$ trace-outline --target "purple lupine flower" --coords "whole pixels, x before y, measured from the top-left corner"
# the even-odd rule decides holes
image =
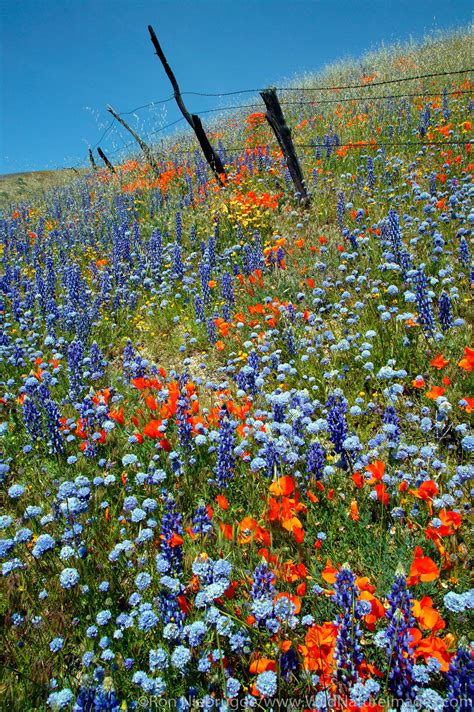
[[[446,676],[447,682],[447,694],[444,710],[455,709],[460,712],[469,712],[472,708],[472,702],[474,698],[474,660],[472,656],[472,652],[467,645],[461,645],[452,659]]]
[[[442,331],[445,332],[451,327],[453,322],[451,301],[449,295],[444,291],[440,294],[438,307],[439,311],[439,322],[441,326]]]
[[[285,254],[283,249],[280,245],[276,253],[276,264],[278,268],[282,269],[284,266],[284,262]]]
[[[383,420],[384,426],[389,426],[385,429],[389,437],[388,436],[389,443],[389,447],[395,447],[399,443],[400,439],[401,429],[399,423],[400,422],[395,408],[393,405],[390,405],[385,408],[383,415]]]
[[[422,268],[416,270],[414,279],[415,283],[415,292],[419,318],[421,324],[425,332],[432,335],[435,330],[435,322],[432,304],[428,292],[428,280]]]
[[[207,250],[209,262],[209,266],[210,270],[215,269],[216,265],[216,254],[215,250],[216,246],[216,239],[214,236],[210,236],[208,242]],[[217,230],[217,236],[219,231],[219,220],[217,215],[214,223],[215,231]]]
[[[46,286],[44,282],[43,275],[41,268],[38,266],[35,272],[36,288],[36,292],[39,298],[39,302],[41,311],[44,315],[46,313],[47,299],[47,295]]]
[[[278,453],[272,440],[268,439],[265,445],[264,453],[265,457],[265,475],[269,478],[273,478],[277,477],[280,473],[280,457]]]
[[[235,423],[231,420],[226,406],[224,405],[219,414],[219,440],[215,479],[216,484],[221,488],[228,487],[234,476],[235,466],[235,459],[233,452],[235,445],[234,430],[235,432]]]
[[[266,563],[264,561],[255,568],[252,580],[252,586],[249,599],[254,600],[261,598],[269,598],[272,600],[276,593],[274,585],[275,579],[275,574],[271,572]]]
[[[323,137],[323,145],[326,150],[326,156],[328,157],[332,154],[333,143],[331,139],[331,136],[327,134]]]
[[[33,442],[41,439],[43,435],[43,427],[41,414],[32,397],[26,396],[24,400],[22,409],[24,425]]]
[[[414,663],[413,651],[410,645],[410,630],[414,625],[415,621],[412,613],[413,603],[413,598],[407,586],[404,570],[398,569],[396,573],[391,592],[387,597],[389,608],[386,615],[388,626],[385,632],[387,643],[386,653],[389,671],[388,680],[389,687],[398,699],[413,700],[416,695],[416,689],[413,683],[412,675]]]
[[[151,264],[153,269],[157,271],[161,269],[163,258],[162,235],[160,230],[157,227],[151,234],[148,246],[148,251],[150,255]]]
[[[285,421],[285,417],[286,401],[282,399],[279,391],[275,393],[275,396],[272,401],[272,410],[273,420],[278,423],[282,423]]]
[[[465,266],[469,266],[470,262],[470,252],[468,243],[464,236],[462,236],[459,243],[459,259],[461,263]]]
[[[262,244],[262,239],[261,235],[259,231],[255,231],[253,234],[254,249],[253,252],[253,270],[259,269],[263,270],[265,267],[265,259]]]
[[[321,480],[323,475],[323,471],[326,461],[326,451],[320,442],[316,441],[309,446],[306,458],[306,469],[309,477],[315,477],[316,480]]]
[[[198,268],[204,305],[207,307],[209,307],[211,303],[211,294],[209,284],[211,277],[211,270],[209,265],[205,262],[201,262]]]
[[[375,186],[374,160],[373,160],[372,156],[369,156],[367,160],[367,183],[370,189],[373,190]]]
[[[194,305],[196,320],[198,322],[202,322],[205,320],[205,316],[204,307],[203,301],[199,295],[196,295],[194,301]]]
[[[285,340],[287,345],[288,353],[291,356],[295,356],[297,352],[297,349],[292,330],[291,328],[288,328],[285,333]]]
[[[179,580],[182,574],[182,564],[183,556],[182,545],[176,541],[176,537],[181,537],[183,533],[182,520],[173,497],[168,495],[165,504],[161,527],[161,544],[160,553],[157,557],[156,564],[160,573],[166,574],[168,578],[174,577]],[[185,617],[178,603],[178,593],[163,588],[159,596],[159,611],[163,626],[173,622],[177,627],[177,631],[181,628]]]
[[[250,597],[252,602],[251,611],[259,626],[265,626],[269,632],[274,633],[279,630],[280,624],[275,614],[274,605],[275,589],[274,584],[275,576],[268,568],[267,564],[263,562],[256,567],[254,571],[252,587]]]
[[[341,610],[337,617],[336,623],[338,627],[338,631],[335,650],[335,657],[337,665],[336,679],[344,685],[352,685],[359,679],[358,668],[362,662],[363,656],[360,640],[362,633],[359,622],[362,616],[357,603],[359,589],[355,583],[356,578],[348,565],[344,565],[336,576],[334,601]]]
[[[330,439],[333,444],[336,453],[344,456],[344,452],[343,443],[348,434],[347,425],[345,415],[348,409],[347,399],[340,395],[330,395],[325,406],[329,409],[327,418],[329,429]]]
[[[420,118],[419,127],[418,127],[421,138],[425,136],[429,126],[431,117],[430,104],[426,103],[424,108],[421,113]]]
[[[228,272],[224,272],[222,276],[222,295],[230,307],[235,304],[235,298],[232,285],[232,275]]]
[[[51,450],[55,455],[64,451],[64,447],[61,429],[61,415],[58,406],[55,401],[48,397],[43,400],[43,406],[46,417],[46,421],[45,426],[49,439]]]
[[[399,222],[399,218],[397,212],[391,207],[388,214],[388,233],[389,237],[395,257],[396,262],[400,264],[400,257],[401,251],[403,247]]]
[[[173,276],[177,279],[182,279],[184,275],[184,266],[182,261],[180,244],[175,241],[173,249]]]
[[[193,520],[193,524],[192,529],[193,533],[198,536],[205,536],[210,534],[213,529],[212,522],[209,516],[207,508],[203,502],[198,505]]]
[[[96,341],[94,341],[91,345],[89,353],[90,365],[91,379],[96,380],[103,377],[107,363]]]
[[[215,321],[213,317],[211,317],[207,319],[206,326],[208,339],[211,344],[212,345],[216,344],[217,340],[217,335]]]
[[[448,89],[445,87],[443,90],[443,119],[444,117],[446,123],[448,123],[451,115],[449,108],[448,93]]]
[[[182,244],[182,220],[181,213],[177,211],[175,218],[175,225],[176,243],[180,245]]]
[[[250,275],[253,270],[253,252],[251,247],[249,244],[245,244],[243,250],[243,270],[246,276]]]
[[[176,413],[178,425],[178,437],[181,450],[189,459],[192,447],[192,424],[190,421],[190,415],[192,414],[190,401],[186,389],[187,374],[185,373],[180,376],[178,381],[179,387],[179,396],[177,402],[177,409]]]
[[[83,389],[83,371],[82,367],[83,357],[83,347],[81,342],[77,341],[72,341],[69,346],[67,356],[70,387],[69,392],[70,396],[73,401],[79,397]]]
[[[316,138],[315,157],[318,161],[321,157],[321,153],[322,141],[321,136],[317,136]]]
[[[133,378],[145,377],[147,370],[147,362],[143,359],[141,357],[138,352],[134,347],[130,339],[127,340],[123,353],[123,368],[124,378],[126,382],[130,382]]]
[[[296,674],[299,669],[301,664],[298,654],[293,646],[289,649],[280,656],[280,671],[282,676],[288,683],[292,674]]]
[[[338,225],[342,232],[344,225],[345,203],[345,197],[343,192],[340,192],[338,195],[336,211]]]

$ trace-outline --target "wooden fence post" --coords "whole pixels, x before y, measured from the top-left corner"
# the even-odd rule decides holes
[[[153,153],[151,149],[141,138],[110,105],[106,108],[123,127],[132,135],[139,145],[145,156],[148,162],[151,166],[156,175],[160,175],[160,170],[155,160]]]
[[[275,88],[269,88],[260,93],[267,109],[265,116],[273,131],[277,139],[284,156],[292,179],[296,189],[300,196],[300,200],[306,207],[310,201],[310,197],[307,191],[301,167],[293,143],[290,130],[286,123]]]
[[[115,174],[116,172],[115,168],[114,167],[100,147],[99,148],[98,146],[97,151],[99,155],[102,159],[107,167],[111,172]]]
[[[160,60],[173,88],[175,100],[184,118],[194,131],[205,157],[216,177],[221,184],[225,185],[226,179],[226,175],[224,167],[220,158],[210,143],[206,135],[199,117],[195,114],[191,115],[184,104],[181,94],[180,89],[174,74],[169,65],[152,26],[148,25],[149,34],[157,55]]]
[[[97,166],[95,162],[93,154],[91,149],[89,149],[89,160],[94,171],[97,171]]]

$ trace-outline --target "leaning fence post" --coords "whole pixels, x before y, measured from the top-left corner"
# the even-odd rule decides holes
[[[92,169],[95,171],[97,171],[97,166],[91,149],[89,147],[89,152],[88,150],[89,156],[89,160],[91,164]]]
[[[284,156],[292,179],[296,189],[300,196],[300,201],[305,205],[309,205],[310,199],[306,187],[301,167],[293,143],[290,130],[286,123],[275,88],[269,88],[260,93],[267,109],[265,116],[273,131],[277,139]]]
[[[183,116],[195,133],[204,155],[207,161],[219,182],[224,185],[226,181],[226,175],[224,167],[220,158],[210,143],[206,135],[199,117],[195,114],[191,115],[187,109],[182,98],[181,92],[175,76],[165,56],[152,26],[148,25],[149,34],[157,55],[160,60],[173,88],[175,100]]]
[[[99,148],[98,146],[97,151],[99,155],[102,159],[107,167],[111,172],[115,174],[116,172],[115,168],[114,167],[100,147]]]
[[[156,162],[151,149],[141,138],[110,105],[106,108],[123,127],[132,135],[139,145],[145,156],[148,162],[156,174],[160,174],[160,170]]]

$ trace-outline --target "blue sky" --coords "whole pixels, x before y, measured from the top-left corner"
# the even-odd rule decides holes
[[[215,92],[264,86],[306,71],[315,70],[336,59],[358,55],[380,44],[410,37],[420,38],[429,31],[466,25],[471,19],[471,0],[203,0],[1,0],[0,58],[0,173],[72,166],[86,160],[88,146],[96,144],[109,122],[107,103],[122,112],[170,95],[170,86],[149,40],[147,25],[152,24],[183,90]],[[181,116],[172,102],[140,113],[129,121],[146,133]],[[112,130],[100,145],[111,152],[129,141],[129,134]],[[217,106],[219,101],[189,96],[189,108],[195,112]]]

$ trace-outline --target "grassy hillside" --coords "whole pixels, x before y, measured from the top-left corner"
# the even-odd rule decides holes
[[[3,696],[12,710],[187,709],[193,701],[203,709],[369,710],[459,707],[472,696],[472,657],[466,642],[472,598],[469,579],[470,480],[472,476],[472,301],[471,228],[474,221],[471,153],[472,83],[466,69],[471,65],[469,32],[386,49],[303,78],[280,96],[312,198],[308,209],[299,204],[286,165],[260,107],[223,114],[209,128],[227,172],[223,186],[211,173],[188,132],[167,140],[157,174],[135,157],[118,166],[116,176],[102,170],[6,212],[2,221],[2,407],[0,482],[4,508],[0,554],[2,558]]]
[[[24,172],[0,175],[0,209],[7,210],[11,204],[32,200],[41,201],[45,194],[55,187],[67,185],[78,177],[78,173],[70,169],[65,169],[61,170],[50,170],[44,171]]]

